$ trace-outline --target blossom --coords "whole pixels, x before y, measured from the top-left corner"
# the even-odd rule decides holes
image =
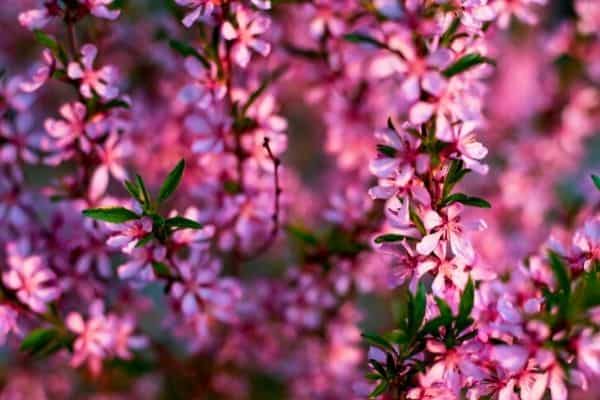
[[[106,243],[110,246],[121,248],[124,253],[131,253],[136,245],[149,234],[152,232],[153,223],[151,218],[147,217],[144,217],[140,219],[126,222],[118,225],[108,239]]]
[[[220,6],[223,2],[223,0],[176,0],[176,4],[193,9],[193,10],[184,16],[182,23],[188,28],[192,26],[194,22],[198,20],[202,17],[207,17],[212,14],[216,7]]]
[[[20,254],[14,245],[9,245],[8,251],[10,255],[8,261],[10,269],[2,274],[2,280],[8,288],[15,291],[18,299],[31,308],[34,312],[43,313],[46,311],[48,303],[56,299],[60,296],[60,290],[55,286],[56,276],[54,272],[45,266],[42,257],[37,255],[24,256]]]
[[[476,128],[476,124],[471,122],[466,122],[452,127],[446,125],[438,126],[436,130],[436,135],[440,140],[451,143],[455,146],[460,158],[464,163],[466,167],[475,171],[481,174],[486,174],[488,170],[488,166],[480,162],[487,154],[488,150],[484,145],[477,141],[474,132]],[[440,122],[445,120],[441,119]]]
[[[105,66],[98,69],[94,69],[93,64],[97,54],[97,49],[95,45],[91,44],[86,44],[81,47],[81,62],[74,61],[69,63],[67,71],[68,77],[80,81],[80,94],[86,98],[92,98],[94,93],[107,100],[111,100],[118,96],[120,90],[116,87],[117,75],[117,70],[112,66]]]
[[[427,255],[434,251],[439,252],[448,242],[454,255],[467,264],[472,264],[475,259],[475,253],[471,243],[465,234],[465,227],[461,222],[460,214],[463,212],[463,205],[455,203],[444,209],[443,216],[432,210],[427,211],[424,217],[423,222],[429,234],[422,238],[416,247],[418,252],[423,255]],[[481,222],[478,226],[483,226]]]
[[[49,1],[44,1],[42,7],[33,9],[20,13],[18,17],[19,23],[23,26],[31,30],[44,28],[53,17],[57,17],[62,11],[58,3],[58,0],[51,0]]]
[[[44,49],[42,53],[42,62],[36,65],[33,71],[32,75],[28,81],[22,82],[20,86],[21,90],[28,92],[33,92],[37,90],[46,83],[46,82],[51,76],[53,72],[56,67],[57,61],[52,54],[50,50]]]
[[[117,19],[120,13],[120,10],[112,10],[107,8],[112,4],[114,0],[79,0],[80,3],[88,9],[91,14],[97,17],[112,20]]]
[[[122,164],[124,160],[132,151],[130,144],[123,140],[119,140],[119,136],[116,132],[112,132],[108,137],[104,143],[96,146],[96,150],[100,159],[100,164],[95,170],[92,177],[90,187],[90,197],[97,200],[105,191],[108,185],[109,178],[109,174],[119,181],[123,181],[127,178],[127,174]]]
[[[593,269],[594,263],[600,263],[600,218],[595,218],[586,222],[582,229],[576,232],[573,238],[574,249],[578,258],[583,261],[583,269],[590,271]]]
[[[232,322],[235,317],[235,306],[241,297],[241,288],[237,282],[230,278],[219,278],[220,266],[218,260],[212,260],[205,255],[193,262],[179,262],[177,268],[182,278],[181,282],[175,282],[171,290],[172,297],[181,303],[182,312],[189,317],[199,314],[205,314],[224,322]]]
[[[46,119],[44,125],[47,132],[50,137],[56,141],[48,144],[52,148],[63,149],[69,146],[76,141],[79,146],[84,153],[89,153],[91,149],[91,143],[86,133],[86,109],[85,105],[79,102],[75,102],[62,105],[59,111],[64,120],[59,120],[51,118]]]
[[[151,281],[155,279],[155,275],[153,267],[153,263],[163,261],[166,254],[166,249],[161,246],[151,246],[150,245],[140,248],[134,248],[130,253],[131,259],[118,267],[118,274],[121,279],[127,279],[134,278],[138,281]]]
[[[13,307],[7,304],[0,304],[0,345],[5,345],[7,337],[9,333],[13,332],[18,335],[22,334],[18,321],[19,314],[17,310]]]
[[[73,356],[71,360],[71,365],[77,367],[86,362],[92,373],[96,375],[101,371],[103,360],[108,357],[111,348],[114,342],[114,331],[109,319],[104,315],[104,306],[100,300],[96,300],[90,305],[89,316],[86,322],[81,314],[74,312],[68,314],[65,321],[68,329],[77,335],[73,347]]]
[[[236,10],[235,15],[236,27],[229,21],[225,22],[222,27],[222,33],[224,38],[229,41],[234,41],[232,52],[233,60],[240,66],[244,68],[248,65],[251,57],[251,49],[263,56],[267,56],[271,50],[271,45],[267,42],[261,39],[255,37],[262,34],[269,30],[270,20],[263,16],[251,12],[241,7]]]

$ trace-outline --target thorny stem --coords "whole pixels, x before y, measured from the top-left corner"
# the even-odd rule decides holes
[[[261,246],[246,259],[251,259],[261,254],[270,248],[275,241],[279,230],[280,210],[280,198],[282,191],[279,182],[279,169],[281,161],[273,152],[270,145],[270,137],[265,137],[262,145],[266,151],[274,166],[274,201],[273,212],[271,218],[273,224],[269,236]]]

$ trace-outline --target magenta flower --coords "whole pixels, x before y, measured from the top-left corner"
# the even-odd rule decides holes
[[[211,16],[214,11],[216,7],[220,6],[223,2],[223,0],[176,0],[176,3],[181,6],[182,6],[194,9],[186,14],[182,21],[183,25],[188,28],[192,26],[194,22],[202,18]]]
[[[5,345],[7,337],[12,331],[15,334],[20,336],[22,332],[18,324],[18,320],[19,314],[17,310],[13,307],[9,305],[5,304],[0,304],[0,345]]]
[[[69,63],[67,71],[68,77],[80,81],[80,94],[86,98],[92,98],[94,93],[106,100],[113,99],[119,95],[119,90],[116,85],[117,81],[117,70],[112,66],[104,66],[97,70],[92,66],[97,55],[97,49],[95,45],[89,44],[84,44],[81,49],[81,61]]]
[[[595,262],[600,262],[600,218],[594,218],[593,220],[587,221],[582,229],[576,232],[573,238],[573,244],[576,255],[578,259],[583,261],[583,268],[587,271],[591,271]]]
[[[114,341],[114,337],[115,333],[112,325],[104,314],[104,306],[100,300],[96,300],[90,306],[89,318],[86,322],[80,313],[73,312],[69,313],[66,318],[66,325],[69,330],[77,335],[74,344],[73,356],[71,360],[71,365],[77,367],[87,362],[88,367],[94,375],[98,375],[101,370],[103,360],[108,357],[109,352]]]
[[[488,151],[484,145],[477,141],[474,131],[478,125],[474,123],[466,122],[458,125],[451,126],[444,124],[436,128],[436,135],[440,140],[451,143],[454,145],[460,159],[462,159],[466,167],[475,171],[481,174],[486,174],[488,170],[488,166],[480,162],[487,155]],[[439,119],[438,122],[442,122],[446,119]]]
[[[106,243],[110,246],[119,248],[126,253],[131,253],[138,242],[152,232],[152,225],[153,227],[152,219],[148,217],[144,217],[138,220],[129,221],[119,225],[115,228],[114,233],[109,237]]]
[[[248,64],[251,57],[251,49],[263,56],[267,56],[270,52],[272,46],[267,42],[261,39],[255,37],[268,31],[270,24],[270,20],[263,16],[253,13],[242,7],[238,7],[235,13],[236,27],[231,22],[227,21],[222,25],[222,33],[224,38],[229,41],[234,41],[232,52],[233,60],[244,69]]]
[[[33,9],[20,13],[18,17],[19,23],[26,28],[31,30],[44,28],[51,19],[60,15],[62,11],[58,3],[58,0],[51,0],[42,2],[42,7]]]
[[[37,64],[34,69],[32,75],[29,80],[21,83],[20,88],[25,92],[33,92],[37,90],[46,83],[51,76],[53,72],[56,67],[57,61],[52,54],[50,50],[44,49],[42,53],[42,62]]]
[[[88,9],[91,14],[97,17],[111,20],[115,20],[120,15],[120,10],[112,10],[107,7],[112,4],[114,0],[78,0],[82,5]]]
[[[96,200],[102,196],[106,190],[109,180],[109,174],[119,181],[124,181],[128,176],[126,171],[122,164],[126,158],[132,153],[132,149],[129,143],[119,139],[119,135],[113,131],[108,137],[104,143],[96,146],[96,150],[100,159],[101,164],[96,169],[93,174],[90,185],[90,190],[89,195],[92,200]]]
[[[235,280],[230,278],[219,278],[220,266],[218,260],[212,260],[205,254],[200,259],[189,262],[179,262],[177,268],[182,278],[182,282],[177,282],[172,286],[171,294],[176,301],[180,302],[183,314],[189,317],[199,314],[204,314],[223,322],[232,322],[235,318],[235,307],[240,299],[242,294],[241,288]]]
[[[60,150],[70,146],[76,141],[80,149],[85,153],[89,153],[91,149],[91,143],[86,133],[86,106],[78,101],[73,103],[67,103],[62,106],[59,111],[64,120],[59,120],[48,118],[44,124],[45,128],[50,137],[56,141],[47,144],[52,148]]]
[[[60,290],[55,286],[56,276],[53,271],[49,269],[45,266],[42,258],[36,255],[22,256],[17,250],[14,245],[10,244],[8,248],[9,255],[8,262],[10,269],[2,274],[2,279],[7,288],[15,291],[19,300],[30,307],[34,312],[43,313],[46,311],[48,303],[56,299],[60,296]]]

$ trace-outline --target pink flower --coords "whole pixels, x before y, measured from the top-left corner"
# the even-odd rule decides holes
[[[428,167],[429,161],[429,156],[420,151],[421,140],[418,136],[418,132],[410,132],[415,129],[407,125],[398,132],[390,128],[379,131],[375,135],[379,142],[386,148],[386,152],[382,152],[379,157],[371,162],[370,167],[371,172],[379,178],[378,186],[374,187],[369,190],[370,195],[374,198],[378,198],[387,199],[397,194],[399,189],[408,187],[410,182],[416,173],[421,174],[425,172]],[[424,193],[419,197],[419,193],[415,193],[417,198],[427,201],[429,195]],[[387,150],[395,154],[386,154]],[[418,188],[414,186],[414,189],[420,192]]]
[[[18,320],[19,314],[17,310],[11,306],[7,304],[0,304],[0,345],[5,345],[8,334],[12,332],[18,335],[21,335],[21,330],[18,324]]]
[[[227,90],[225,82],[218,76],[218,69],[215,63],[211,62],[208,68],[194,57],[188,57],[185,61],[185,69],[194,80],[193,82],[183,87],[179,95],[187,103],[193,103],[200,108],[206,108],[213,104],[215,101],[223,99]]]
[[[587,221],[582,229],[578,230],[573,237],[573,244],[576,255],[578,259],[583,261],[583,268],[587,271],[591,271],[595,263],[600,262],[600,218],[594,218],[594,219]]]
[[[444,123],[436,127],[436,135],[440,140],[451,143],[455,146],[456,151],[461,160],[463,160],[465,167],[473,170],[481,174],[486,174],[488,170],[488,166],[480,162],[486,156],[488,151],[486,147],[476,140],[475,134],[476,124],[471,122],[465,122],[451,126]],[[446,119],[438,119],[438,124],[441,122],[446,122]]]
[[[56,299],[60,296],[60,290],[55,286],[56,274],[45,266],[41,257],[35,255],[23,257],[17,250],[14,245],[9,245],[8,251],[9,255],[8,262],[10,270],[2,274],[2,279],[7,288],[15,291],[19,300],[38,313],[44,313],[47,308],[46,304]]]
[[[56,66],[57,62],[49,49],[44,49],[42,53],[42,62],[36,65],[32,75],[29,81],[25,81],[21,83],[20,88],[25,92],[33,92],[37,90],[46,83],[46,82],[51,76]]]
[[[107,358],[114,341],[114,332],[112,325],[104,314],[104,306],[100,300],[96,300],[90,306],[89,317],[87,321],[84,320],[81,314],[74,312],[69,313],[66,318],[66,325],[69,330],[77,335],[74,343],[73,354],[71,361],[72,366],[77,367],[86,362],[92,373],[96,375],[100,373],[103,360]]]
[[[126,316],[122,318],[111,315],[109,317],[109,323],[113,325],[114,333],[114,340],[112,344],[112,351],[117,358],[128,359],[132,358],[131,350],[137,350],[145,348],[148,344],[148,340],[146,337],[138,335],[134,335],[134,331],[136,326],[136,320],[131,316]]]
[[[105,66],[97,70],[94,69],[93,64],[97,54],[97,47],[91,44],[84,44],[81,49],[81,61],[69,63],[67,71],[69,78],[73,79],[80,80],[80,92],[86,98],[92,98],[95,93],[104,99],[108,100],[113,99],[118,96],[120,90],[116,87],[117,75],[117,70],[112,66]]]
[[[106,190],[109,180],[109,174],[119,181],[123,181],[127,178],[127,174],[122,164],[126,158],[132,153],[132,149],[129,143],[119,139],[119,134],[113,131],[102,145],[97,145],[96,148],[101,163],[93,173],[90,185],[90,198],[95,201],[102,196]]]
[[[28,10],[19,14],[18,19],[20,24],[30,30],[41,29],[54,17],[59,16],[62,12],[61,8],[58,3],[58,0],[43,1],[43,6],[40,8]]]
[[[91,149],[91,144],[89,139],[86,134],[86,108],[84,104],[77,102],[72,103],[67,103],[62,106],[59,111],[64,120],[58,120],[50,118],[46,119],[44,125],[50,137],[56,140],[52,143],[47,145],[57,149],[63,149],[70,146],[73,142],[77,141],[78,145],[84,153],[89,153]]]
[[[164,261],[166,254],[166,249],[161,246],[153,246],[149,245],[141,248],[134,248],[130,253],[131,259],[118,267],[118,274],[121,279],[128,279],[133,278],[137,281],[145,282],[154,280],[155,278],[153,267],[153,262],[160,262]]]
[[[117,226],[114,233],[110,236],[106,242],[110,246],[119,248],[126,253],[131,253],[138,242],[152,232],[153,223],[151,218],[147,217],[144,217],[140,219],[126,222]]]
[[[235,280],[230,278],[219,278],[220,264],[218,260],[211,259],[205,253],[200,259],[189,262],[179,262],[177,267],[183,281],[174,283],[171,292],[173,298],[180,302],[183,313],[188,317],[199,313],[208,315],[224,322],[232,322],[235,317],[235,308],[242,295],[241,288]]]
[[[87,8],[91,14],[97,17],[111,20],[115,20],[120,14],[120,10],[112,10],[107,7],[111,5],[114,0],[79,0],[79,2]]]
[[[176,0],[177,4],[184,7],[193,8],[193,10],[187,14],[185,16],[182,21],[183,25],[189,28],[192,24],[198,20],[203,17],[207,17],[211,15],[216,7],[221,6],[224,0]]]
[[[426,212],[423,221],[426,229],[430,233],[423,237],[416,247],[417,251],[423,255],[427,255],[435,251],[438,256],[442,255],[441,251],[449,242],[453,255],[469,266],[475,261],[475,253],[471,243],[465,233],[465,227],[460,221],[460,215],[463,209],[461,204],[455,203],[443,209],[445,212],[441,217],[436,211],[430,210]],[[483,227],[482,222],[477,225]]]
[[[222,27],[222,33],[224,38],[229,41],[234,41],[232,52],[233,60],[240,66],[244,68],[248,65],[251,57],[250,48],[263,56],[267,56],[270,52],[272,46],[267,42],[261,39],[255,37],[264,33],[269,29],[270,23],[270,19],[249,11],[242,7],[240,7],[235,11],[236,27],[229,21],[225,22]]]

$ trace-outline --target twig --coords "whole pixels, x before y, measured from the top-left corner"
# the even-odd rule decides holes
[[[259,255],[268,250],[275,241],[279,230],[280,208],[280,198],[282,191],[279,181],[279,169],[281,162],[281,160],[273,154],[270,144],[270,138],[265,137],[262,145],[266,151],[274,166],[274,200],[273,213],[271,217],[273,225],[270,234],[263,244],[254,252],[246,258],[246,261]]]

